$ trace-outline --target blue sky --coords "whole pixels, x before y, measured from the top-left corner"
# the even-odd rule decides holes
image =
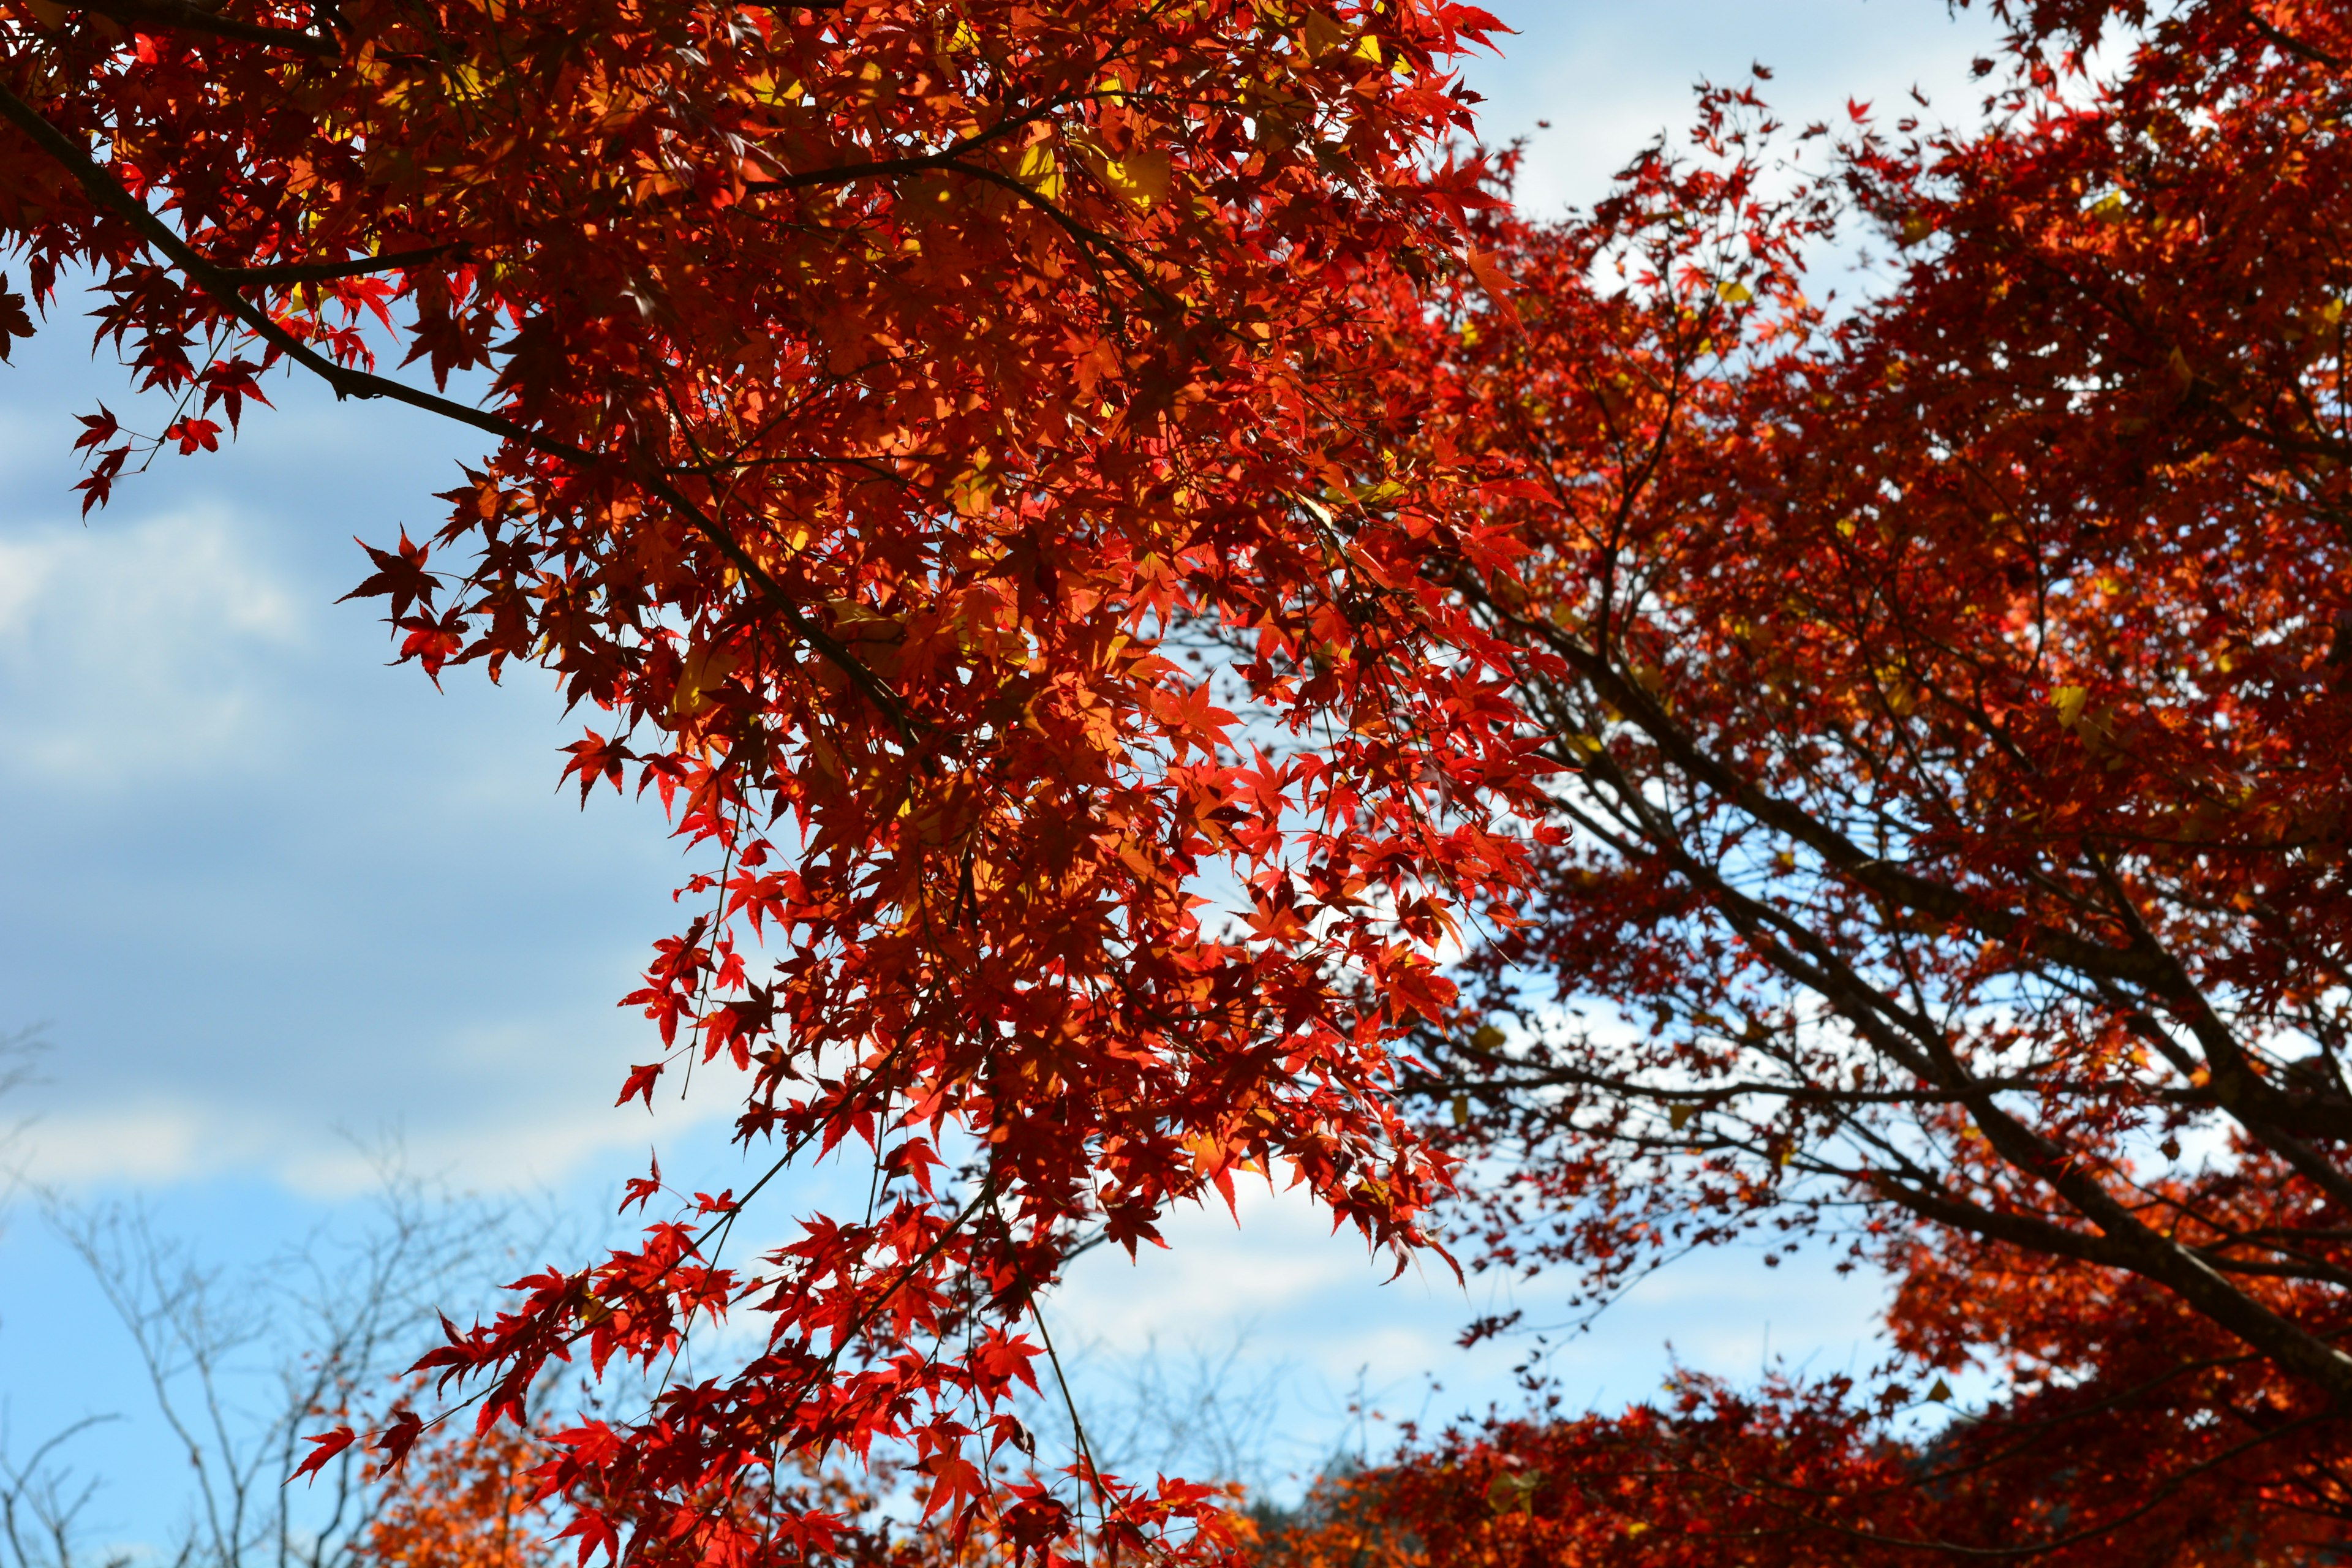
[[[414,1167],[488,1193],[544,1193],[583,1215],[598,1214],[656,1142],[668,1169],[710,1187],[735,1180],[716,1100],[618,1112],[609,1103],[643,1026],[613,1006],[668,922],[678,858],[652,808],[603,800],[584,815],[556,792],[557,746],[578,732],[532,671],[497,689],[466,671],[438,693],[412,668],[391,668],[377,610],[334,601],[365,573],[353,534],[379,542],[426,525],[473,438],[400,408],[338,405],[309,384],[283,382],[221,455],[160,461],[84,527],[74,515],[71,416],[103,397],[135,422],[121,372],[91,359],[69,313],[0,370],[0,1028],[45,1026],[44,1080],[0,1107],[0,1122],[29,1115],[13,1154],[33,1175],[84,1200],[138,1196],[212,1258],[250,1260],[319,1226],[345,1223],[370,1174],[363,1149],[397,1138]],[[1221,1214],[1181,1217],[1166,1255],[1088,1259],[1056,1310],[1111,1386],[1145,1350],[1237,1352],[1234,1376],[1277,1405],[1276,1468],[1307,1467],[1353,1429],[1344,1405],[1360,1379],[1387,1415],[1437,1415],[1508,1396],[1508,1352],[1464,1357],[1451,1344],[1461,1321],[1488,1304],[1434,1269],[1384,1286],[1360,1249],[1291,1201],[1255,1199],[1238,1230]],[[1798,121],[1921,84],[1944,110],[1966,110],[1966,64],[1990,34],[1980,15],[1952,20],[1935,0],[1652,0],[1647,4],[1493,5],[1519,37],[1474,68],[1493,138],[1535,134],[1521,196],[1537,209],[1590,198],[1648,136],[1682,120],[1693,81],[1773,65],[1772,99]],[[1801,1264],[1772,1273],[1736,1256],[1689,1261],[1643,1288],[1553,1361],[1572,1402],[1618,1403],[1654,1390],[1669,1342],[1690,1364],[1745,1375],[1772,1350],[1843,1367],[1864,1351],[1878,1287]],[[142,1407],[121,1336],[70,1260],[21,1202],[0,1216],[0,1399],[17,1445],[83,1413]],[[131,1419],[85,1439],[84,1459],[127,1479],[163,1456],[151,1426]],[[149,1540],[169,1525],[167,1489],[102,1498],[109,1531]]]

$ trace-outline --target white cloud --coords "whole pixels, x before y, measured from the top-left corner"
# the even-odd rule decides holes
[[[1297,1190],[1273,1194],[1243,1187],[1238,1226],[1223,1210],[1179,1212],[1163,1226],[1171,1249],[1143,1248],[1135,1263],[1109,1247],[1081,1260],[1046,1305],[1054,1335],[1076,1364],[1081,1404],[1117,1419],[1149,1368],[1222,1368],[1201,1392],[1265,1406],[1271,1466],[1314,1465],[1339,1446],[1382,1447],[1403,1419],[1432,1425],[1489,1406],[1520,1409],[1527,1398],[1512,1368],[1533,1354],[1572,1408],[1614,1409],[1654,1396],[1673,1365],[1750,1382],[1772,1362],[1820,1374],[1867,1363],[1874,1352],[1884,1285],[1871,1274],[1840,1278],[1818,1251],[1769,1269],[1753,1249],[1729,1248],[1688,1258],[1644,1279],[1583,1332],[1551,1331],[1541,1344],[1525,1332],[1465,1351],[1457,1342],[1463,1325],[1481,1312],[1524,1305],[1533,1325],[1563,1319],[1570,1281],[1555,1275],[1524,1282],[1488,1273],[1459,1284],[1439,1258],[1426,1256],[1400,1278]]]
[[[400,1116],[378,1125],[320,1124],[298,1105],[238,1107],[204,1099],[149,1100],[116,1108],[64,1110],[33,1115],[16,1127],[7,1149],[9,1171],[41,1185],[64,1188],[160,1187],[247,1171],[263,1171],[291,1194],[327,1204],[359,1197],[380,1187],[382,1149],[397,1146],[404,1166],[471,1192],[548,1191],[607,1157],[638,1170],[646,1148],[707,1142],[708,1115],[681,1115],[671,1106],[656,1120],[604,1106],[517,1105],[517,1097],[501,1097],[473,1118],[434,1117],[420,1130]]]
[[[33,1118],[23,1126],[10,1151],[15,1173],[46,1186],[73,1186],[100,1181],[159,1184],[184,1180],[215,1163],[225,1152],[218,1144],[219,1130],[195,1106],[152,1101],[113,1109],[61,1112]]]
[[[1461,1391],[1444,1395],[1438,1415],[1508,1394],[1508,1368],[1519,1348],[1490,1346],[1465,1354],[1454,1342],[1475,1310],[1472,1296],[1433,1256],[1392,1279],[1393,1262],[1371,1256],[1352,1228],[1332,1231],[1329,1215],[1297,1188],[1276,1193],[1244,1184],[1238,1194],[1239,1225],[1223,1208],[1179,1210],[1162,1224],[1170,1248],[1141,1247],[1135,1261],[1108,1247],[1081,1260],[1045,1305],[1054,1333],[1081,1365],[1087,1400],[1116,1410],[1140,1368],[1157,1362],[1224,1365],[1223,1396],[1274,1401],[1273,1429],[1288,1434],[1278,1459],[1310,1463],[1330,1451],[1355,1389],[1381,1401],[1390,1417],[1413,1415],[1427,1400],[1432,1375]]]
[[[393,1048],[321,1048],[304,1033],[276,1042],[266,1059],[229,1062],[209,1082],[126,1066],[124,1073],[87,1075],[78,1083],[30,1084],[7,1109],[25,1111],[0,1157],[0,1166],[45,1185],[68,1188],[147,1187],[258,1173],[300,1199],[332,1205],[380,1187],[383,1156],[396,1150],[401,1166],[468,1192],[552,1192],[590,1173],[616,1190],[622,1176],[641,1173],[650,1148],[689,1185],[724,1186],[744,1157],[722,1147],[742,1081],[726,1067],[700,1068],[691,1094],[680,1100],[676,1073],[653,1110],[611,1103],[630,1057],[652,1046],[618,1010],[607,1023],[600,1008],[544,1021],[458,1022]],[[117,1100],[104,1093],[106,1081],[139,1081],[138,1098]]]
[[[1132,1264],[1119,1248],[1106,1247],[1080,1264],[1056,1300],[1056,1314],[1070,1321],[1075,1330],[1117,1352],[1132,1352],[1158,1341],[1180,1339],[1201,1329],[1289,1310],[1328,1292],[1372,1289],[1380,1278],[1353,1233],[1329,1235],[1328,1221],[1301,1193],[1269,1194],[1262,1184],[1244,1184],[1237,1190],[1238,1226],[1222,1208],[1178,1210],[1162,1226],[1170,1248],[1141,1246]]]
[[[0,766],[52,784],[110,790],[237,765],[287,722],[273,699],[283,685],[270,667],[299,653],[306,638],[298,596],[247,548],[229,517],[215,508],[157,516],[123,527],[103,519],[88,527],[57,524],[15,528],[0,540]]]

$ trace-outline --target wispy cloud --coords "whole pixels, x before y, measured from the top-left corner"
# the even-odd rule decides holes
[[[266,753],[282,753],[288,735],[287,717],[272,698],[284,687],[283,666],[302,653],[307,636],[299,598],[273,565],[252,550],[223,510],[211,507],[88,529],[67,523],[15,530],[0,540],[0,768],[73,788],[118,791],[256,765]]]

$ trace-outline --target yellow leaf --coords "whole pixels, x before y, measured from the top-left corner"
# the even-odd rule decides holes
[[[1453,1124],[1457,1128],[1466,1125],[1470,1115],[1468,1100],[1465,1095],[1457,1092],[1452,1097],[1450,1110]]]
[[[1939,1376],[1928,1391],[1927,1396],[1928,1400],[1940,1403],[1946,1403],[1951,1399],[1953,1392],[1945,1379]]]
[[[950,52],[959,54],[970,52],[979,48],[981,39],[968,20],[960,19],[948,46]]]
[[[1695,1110],[1689,1103],[1677,1103],[1669,1108],[1668,1118],[1671,1129],[1678,1132],[1691,1121]]]
[[[1058,162],[1051,147],[1041,142],[1024,150],[1015,172],[1016,178],[1035,191],[1046,201],[1059,202],[1062,193],[1062,177]]]
[[[1754,297],[1751,291],[1741,283],[1732,280],[1727,280],[1717,284],[1717,292],[1721,299],[1729,303],[1738,304],[1750,302]]]
[[[1319,56],[1346,44],[1349,36],[1346,29],[1328,16],[1316,13],[1307,16],[1301,31],[1303,43],[1310,55]]]
[[[1486,1489],[1485,1499],[1492,1511],[1497,1514],[1513,1511],[1532,1513],[1532,1497],[1541,1485],[1538,1478],[1505,1472],[1496,1475]]]
[[[1383,63],[1383,56],[1378,40],[1368,34],[1360,39],[1354,52],[1357,57],[1366,59],[1376,66]]]
[[[2058,688],[2052,692],[2051,704],[2056,709],[2062,726],[2070,729],[2079,721],[2087,700],[2087,690],[2084,687],[2070,685]]]
[[[976,517],[986,513],[992,506],[997,487],[994,479],[986,475],[977,467],[960,475],[950,484],[948,494],[950,503],[959,514],[965,517]]]
[[[1106,161],[1106,182],[1120,195],[1143,206],[1165,200],[1171,186],[1171,159],[1165,151],[1139,151],[1122,159]]]

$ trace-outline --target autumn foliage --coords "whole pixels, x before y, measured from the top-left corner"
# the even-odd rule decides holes
[[[1395,1110],[1393,1042],[1454,1005],[1437,961],[1464,909],[1519,874],[1543,763],[1504,689],[1517,656],[1446,585],[1463,563],[1502,573],[1517,546],[1473,507],[1479,465],[1368,440],[1348,398],[1370,374],[1361,294],[1391,264],[1445,270],[1484,184],[1440,149],[1469,119],[1449,65],[1491,22],[1444,0],[735,5],[697,0],[5,0],[0,34],[0,238],[29,282],[0,324],[20,335],[71,289],[95,293],[101,337],[172,409],[142,434],[101,407],[83,419],[89,507],[153,451],[212,452],[289,366],[349,399],[396,401],[480,431],[487,451],[443,496],[446,522],[369,548],[401,656],[435,679],[539,666],[586,719],[564,772],[581,785],[655,792],[694,858],[680,919],[626,1004],[647,1017],[647,1055],[619,1092],[649,1104],[689,1060],[739,1075],[741,1135],[772,1167],[740,1193],[631,1185],[648,1226],[639,1245],[530,1276],[495,1321],[452,1330],[423,1366],[482,1424],[515,1417],[556,1363],[631,1362],[660,1386],[640,1411],[564,1426],[541,1483],[568,1496],[577,1544],[619,1555],[638,1521],[706,1562],[822,1553],[839,1525],[820,1501],[740,1510],[804,1460],[895,1452],[916,1469],[933,1515],[1058,1562],[1080,1542],[1218,1544],[1221,1493],[1100,1476],[1085,1452],[1028,1460],[1009,1394],[1038,1386],[1050,1340],[1036,1302],[1081,1235],[1149,1245],[1170,1205],[1225,1195],[1244,1171],[1295,1176],[1379,1249],[1415,1247],[1445,1169]],[[869,1205],[796,1220],[746,1206],[785,1168],[851,1155],[873,1165]],[[666,1382],[688,1333],[725,1316],[758,1325],[749,1357],[724,1375]],[[1185,637],[1238,641],[1241,721],[1171,655]],[[422,1414],[373,1439],[388,1461],[420,1440]],[[729,1252],[746,1214],[772,1247]],[[313,1466],[356,1439],[322,1434]]]
[[[1172,1204],[1231,1198],[1238,1175],[1293,1178],[1400,1263],[1449,1219],[1488,1268],[1570,1268],[1589,1305],[1692,1245],[1827,1243],[1898,1283],[1879,1373],[1743,1391],[1694,1378],[1622,1415],[1496,1421],[1330,1488],[1274,1555],[1442,1563],[1879,1563],[1937,1552],[2140,1563],[2322,1560],[2352,1521],[2352,1180],[2347,950],[2352,943],[2352,443],[2344,381],[2352,284],[2352,20],[2294,1],[2018,5],[1976,129],[1872,110],[1790,132],[1751,89],[1709,91],[1693,145],[1655,147],[1592,214],[1553,224],[1510,211],[1488,166],[1449,149],[1472,119],[1451,63],[1495,24],[1446,0],[723,5],[699,0],[0,0],[0,237],[27,291],[0,290],[0,349],[78,289],[167,416],[142,434],[101,406],[83,418],[87,510],[155,451],[213,452],[285,367],[481,433],[437,527],[373,544],[364,583],[425,676],[543,668],[585,721],[563,776],[657,796],[690,855],[680,920],[628,998],[654,1042],[618,1095],[648,1105],[692,1063],[737,1075],[740,1137],[770,1163],[741,1193],[630,1184],[644,1237],[593,1265],[550,1265],[420,1363],[473,1435],[404,1414],[370,1439],[409,1470],[385,1557],[508,1568],[499,1521],[550,1502],[579,1554],[716,1563],[872,1554],[830,1465],[896,1457],[937,1552],[1043,1561],[1234,1545],[1223,1492],[1036,1453],[1012,1400],[1059,1385],[1041,1297],[1084,1240],[1150,1245]],[[573,1358],[649,1379],[649,1398],[520,1436],[536,1389]],[[871,1164],[864,1208],[789,1221],[754,1202],[782,1172],[828,1158]],[[688,1335],[730,1317],[755,1329],[724,1373],[674,1379]],[[1894,258],[1834,300],[1824,258],[1859,235]],[[1958,1419],[1938,1402],[1972,1372],[1996,1394]]]
[[[362,1549],[367,1559],[404,1568],[544,1568],[557,1558],[549,1542],[562,1524],[543,1503],[536,1470],[549,1457],[534,1434],[513,1424],[499,1424],[479,1433],[445,1426],[412,1451],[390,1480]]]
[[[577,1560],[563,1534],[574,1501],[549,1492],[542,1473],[560,1450],[535,1425],[502,1422],[477,1431],[465,1424],[444,1424],[421,1439],[400,1466],[382,1478],[375,1515],[357,1555],[384,1568],[560,1568]],[[633,1500],[607,1500],[632,1562],[651,1565],[700,1562],[710,1531],[723,1527],[757,1539],[781,1517],[822,1517],[834,1522],[818,1557],[845,1568],[991,1568],[1013,1555],[992,1530],[961,1528],[954,1520],[907,1519],[908,1497],[891,1498],[898,1477],[852,1475],[805,1459],[760,1481],[706,1498],[690,1528],[672,1531],[669,1517],[646,1518],[633,1510]]]
[[[1694,141],[1653,148],[1589,217],[1478,220],[1516,293],[1508,314],[1465,284],[1451,309],[1397,312],[1394,343],[1428,414],[1391,437],[1507,458],[1522,482],[1486,504],[1532,552],[1512,576],[1461,583],[1485,624],[1529,655],[1517,690],[1573,773],[1554,796],[1571,836],[1539,849],[1528,918],[1476,953],[1470,1014],[1426,1040],[1413,1089],[1472,1175],[1460,1217],[1492,1268],[1569,1268],[1588,1310],[1685,1248],[1746,1239],[1773,1260],[1809,1243],[1892,1273],[1891,1361],[1874,1373],[1745,1390],[1691,1378],[1626,1413],[1468,1426],[1332,1491],[1290,1552],[1328,1562],[1895,1563],[1976,1555],[2077,1563],[2333,1562],[2352,1532],[2352,1091],[2346,1078],[2352,707],[2352,433],[2344,395],[2352,279],[2352,28],[2339,7],[2209,3],[2130,19],[2097,77],[2076,53],[2095,12],[2020,14],[1976,130],[1936,132],[1923,111],[1855,104],[1841,126],[1777,126],[1753,87],[1708,92]],[[1883,259],[1840,282],[1857,240]]]

